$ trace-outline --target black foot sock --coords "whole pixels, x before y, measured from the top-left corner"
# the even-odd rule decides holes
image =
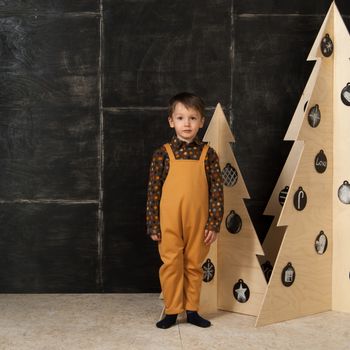
[[[203,318],[199,315],[197,311],[186,311],[187,317],[187,322],[195,325],[199,327],[206,328],[211,326],[211,322]]]
[[[175,325],[177,318],[177,314],[168,314],[170,315],[165,315],[165,318],[155,324],[159,328],[165,329],[169,328],[174,325]]]

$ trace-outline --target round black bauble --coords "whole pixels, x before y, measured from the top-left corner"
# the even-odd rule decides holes
[[[294,201],[294,207],[299,211],[303,210],[305,208],[307,201],[307,196],[305,192],[302,187],[299,187],[297,191],[296,192],[295,191],[293,203]]]
[[[338,197],[341,202],[345,204],[350,204],[350,185],[348,181],[344,181],[342,185],[339,187],[338,192]]]
[[[321,114],[318,103],[316,105],[310,108],[308,115],[308,121],[310,126],[314,128],[315,128],[319,125],[321,118]]]
[[[281,206],[283,206],[287,195],[288,194],[289,186],[285,186],[284,189],[283,188],[279,194],[279,202]]]
[[[327,57],[331,56],[333,52],[333,43],[329,35],[330,34],[326,34],[323,38],[321,42],[321,51],[324,56]]]
[[[242,279],[238,279],[240,280],[234,285],[233,290],[233,294],[236,300],[241,303],[244,303],[248,301],[250,296],[250,291],[248,286]]]
[[[215,274],[215,267],[214,265],[209,258],[208,258],[204,264],[202,265],[203,273],[203,281],[208,283],[209,282],[214,278]]]
[[[323,150],[319,150],[321,151],[316,155],[314,164],[315,166],[316,171],[319,173],[323,173],[326,171],[327,167],[327,158]]]
[[[350,106],[350,83],[346,83],[348,84],[342,89],[341,94],[341,99],[344,104],[348,106]]]
[[[323,255],[327,249],[328,243],[328,239],[326,235],[325,235],[323,231],[320,231],[320,232],[316,238],[315,243],[315,249],[318,255]]]
[[[238,178],[238,174],[236,169],[231,166],[231,164],[227,163],[222,171],[222,176],[224,184],[224,185],[229,186],[234,186],[237,182]]]
[[[226,219],[226,227],[229,232],[233,234],[234,234],[238,233],[241,229],[242,225],[242,221],[240,216],[233,210],[231,210]]]
[[[289,287],[294,283],[296,274],[295,271],[294,266],[293,268],[292,263],[288,262],[288,263],[283,270],[281,276],[282,282],[284,286]]]

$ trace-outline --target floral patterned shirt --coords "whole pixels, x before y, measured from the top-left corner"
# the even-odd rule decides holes
[[[169,172],[169,155],[163,145],[154,152],[150,167],[147,202],[146,220],[147,226],[147,235],[161,234],[160,225],[160,220],[159,211],[162,188],[164,182]],[[205,228],[219,233],[224,210],[223,193],[223,182],[218,157],[214,149],[209,147],[205,160],[205,169],[208,183],[209,205],[208,219]],[[200,141],[197,136],[191,143],[187,143],[174,136],[171,140],[170,145],[176,159],[186,159],[199,160],[205,142]]]

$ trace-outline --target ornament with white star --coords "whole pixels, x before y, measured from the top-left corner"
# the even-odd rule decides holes
[[[241,303],[244,303],[248,301],[250,296],[250,291],[248,286],[242,279],[238,279],[240,280],[234,285],[233,290],[233,294],[236,300]]]

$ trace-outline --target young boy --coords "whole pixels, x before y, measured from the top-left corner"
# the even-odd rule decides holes
[[[154,152],[150,168],[150,174],[148,188],[147,213],[147,232],[154,241],[158,241],[158,247],[161,259],[163,263],[159,272],[165,307],[165,318],[157,323],[156,327],[165,329],[170,327],[176,323],[177,315],[185,310],[187,315],[187,322],[200,327],[209,327],[211,323],[200,316],[198,312],[201,285],[203,276],[202,265],[212,243],[216,240],[220,227],[223,215],[223,187],[218,157],[214,150],[198,139],[197,134],[204,123],[204,104],[201,98],[193,94],[184,92],[177,95],[170,99],[168,120],[170,127],[175,129],[175,134],[169,143],[162,146]]]

